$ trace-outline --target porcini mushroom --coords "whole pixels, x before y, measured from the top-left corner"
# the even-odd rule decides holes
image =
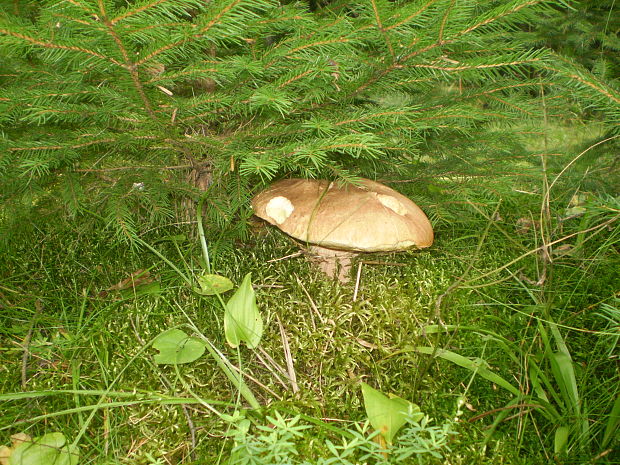
[[[432,226],[423,211],[411,200],[387,186],[365,179],[358,184],[341,184],[324,180],[286,179],[275,183],[252,199],[252,205],[255,215],[274,225],[292,237],[310,245],[310,251],[319,258],[321,269],[332,276],[339,267],[338,278],[344,283],[347,279],[352,255],[357,252],[384,252],[429,247],[433,242]]]

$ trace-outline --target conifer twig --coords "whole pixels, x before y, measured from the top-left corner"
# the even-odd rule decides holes
[[[115,171],[136,170],[175,170],[192,168],[195,165],[187,164],[182,165],[162,166],[127,166],[104,168],[77,168],[72,170],[75,172],[81,172],[85,173],[94,172],[92,173],[101,172],[111,172]]]
[[[67,46],[53,43],[53,42],[44,41],[22,34],[2,28],[0,28],[0,34],[4,34],[10,36],[21,39],[32,44],[45,48],[58,49],[62,50],[80,52],[112,63],[118,66],[122,66],[121,63],[113,58],[106,56],[92,50],[77,46]]]
[[[382,23],[377,4],[375,0],[371,0],[371,2],[378,30],[380,31],[384,38],[390,55],[393,61],[395,57],[394,50],[392,46],[390,38],[387,32]]]

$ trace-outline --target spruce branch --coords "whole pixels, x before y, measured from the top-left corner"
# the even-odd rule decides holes
[[[370,0],[372,5],[374,15],[377,27],[383,36],[390,55],[393,61],[395,57],[395,53],[391,43],[391,41],[387,31],[384,27],[382,23],[377,2],[379,0]]]
[[[14,198],[63,198],[72,215],[87,210],[102,213],[116,239],[126,241],[140,233],[143,224],[166,219],[181,197],[198,198],[198,188],[183,182],[184,170],[206,169],[212,182],[213,209],[206,212],[211,224],[236,230],[233,220],[253,190],[268,180],[285,175],[350,179],[356,176],[392,176],[421,164],[423,145],[435,140],[468,147],[465,137],[476,135],[504,153],[513,153],[514,140],[490,129],[501,120],[510,123],[538,117],[537,98],[542,72],[548,112],[560,110],[559,100],[571,91],[613,119],[618,116],[617,87],[523,43],[522,25],[538,14],[553,15],[554,0],[510,0],[495,2],[416,0],[395,3],[383,0],[354,0],[313,13],[299,3],[282,4],[274,0],[129,0],[125,2],[73,0],[48,0],[18,18],[0,5],[0,55],[5,69],[0,76],[0,192]],[[472,147],[470,155],[454,150],[473,176],[478,156]],[[443,158],[432,167],[443,170]]]
[[[175,10],[179,10],[178,1],[164,0],[153,0],[155,1],[139,2],[137,6],[133,8],[129,8],[123,13],[117,16],[109,21],[110,25],[114,26],[115,24],[133,16],[138,15],[149,10],[158,6],[165,3],[171,3],[175,6]],[[188,1],[184,7],[190,8],[193,6],[197,6],[198,2],[194,1],[192,2]]]
[[[555,55],[556,65],[550,64],[543,67],[546,69],[568,78],[582,88],[588,88],[605,97],[615,104],[620,104],[620,91],[602,82],[592,74],[575,63],[571,63],[568,59]]]
[[[422,15],[426,11],[433,5],[439,2],[441,0],[430,0],[423,5],[413,13],[409,15],[401,20],[387,27],[386,30],[395,29],[407,24],[412,24],[414,19]],[[401,14],[400,12],[394,15],[394,19],[398,19]]]
[[[92,50],[77,46],[64,45],[38,39],[21,32],[13,31],[3,27],[0,27],[0,34],[1,34],[19,39],[28,43],[34,45],[47,49],[54,49],[77,52],[89,55],[111,63],[118,66],[122,66],[120,62],[111,57],[105,55]]]
[[[218,9],[218,2],[214,1],[212,16],[204,25],[200,26],[193,24],[192,28],[196,30],[190,35],[175,41],[172,41],[159,48],[155,49],[136,61],[135,66],[141,66],[169,50],[176,48],[190,41],[201,39],[209,34],[212,28],[219,24],[224,17],[246,2],[250,5],[260,5],[262,0],[233,0],[222,7]]]
[[[454,40],[459,37],[466,35],[483,27],[498,21],[531,6],[543,4],[548,2],[548,0],[512,0],[500,6],[476,19],[473,24],[469,26],[465,29],[459,32],[450,40]]]
[[[69,3],[77,7],[83,11],[88,15],[93,17],[97,15],[96,14],[95,10],[92,10],[83,3],[83,1],[75,0],[67,0],[68,2]]]
[[[156,116],[151,103],[145,92],[137,69],[137,65],[130,59],[129,54],[118,35],[114,29],[113,26],[105,16],[105,11],[103,11],[103,6],[101,3],[101,13],[109,34],[117,45],[124,59],[124,67],[129,73],[136,89],[142,100],[145,109],[150,116],[156,120]]]
[[[454,6],[454,0],[451,0],[450,4],[446,9],[442,19],[439,31],[437,42],[439,43],[443,43],[444,37],[444,32],[446,25],[448,21],[448,18]]]

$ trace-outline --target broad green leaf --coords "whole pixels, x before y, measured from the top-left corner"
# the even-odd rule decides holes
[[[157,336],[153,343],[153,347],[160,352],[153,357],[156,364],[178,364],[189,363],[194,361],[202,356],[205,350],[205,344],[197,338],[188,336],[182,331],[178,329],[172,329],[164,332]]]
[[[520,390],[507,381],[505,379],[494,373],[487,367],[488,364],[484,360],[479,358],[471,359],[460,355],[454,352],[441,349],[436,350],[431,347],[417,347],[414,349],[418,352],[430,355],[434,354],[437,357],[442,358],[469,370],[494,383],[504,388],[515,395],[520,395]]]
[[[234,286],[231,280],[223,276],[212,274],[205,274],[197,278],[200,288],[193,287],[194,291],[202,295],[210,295],[221,294],[231,290]]]
[[[563,219],[573,218],[574,217],[579,216],[585,213],[588,210],[584,207],[580,206],[574,206],[576,207],[567,208],[565,211]]]
[[[566,403],[575,415],[578,415],[580,411],[580,406],[579,395],[572,361],[569,356],[562,352],[557,352],[550,355],[551,368],[558,385]]]
[[[121,293],[122,298],[129,298],[142,296],[147,295],[161,295],[162,292],[160,282],[152,282],[146,284],[140,285],[133,289],[122,290]]]
[[[406,400],[396,396],[389,397],[377,390],[362,382],[361,385],[366,412],[371,425],[380,432],[388,444],[391,444],[394,437],[398,431],[406,422],[408,417],[413,417],[414,421],[418,421],[424,417],[418,406]]]
[[[66,438],[61,432],[55,432],[44,435],[31,441],[20,443],[11,454],[9,464],[12,465],[77,465],[79,461],[79,452],[77,446],[66,445]]]
[[[602,446],[604,449],[615,436],[616,431],[620,425],[620,395],[618,395],[616,399],[608,417],[602,442]]]
[[[561,426],[556,429],[554,440],[554,452],[557,456],[565,453],[569,435],[569,428],[566,426]]]
[[[263,324],[261,316],[257,306],[255,294],[251,284],[251,274],[249,273],[245,276],[241,285],[227,303],[224,318],[224,325],[225,335],[228,343],[234,348],[238,347],[243,340],[249,348],[255,348],[259,343],[262,336],[263,328]]]

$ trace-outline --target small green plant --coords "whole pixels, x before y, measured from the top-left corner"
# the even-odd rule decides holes
[[[225,293],[233,289],[234,285],[230,279],[219,275],[211,274],[204,274],[197,277],[197,280],[200,287],[194,287],[193,289],[196,293],[207,296],[221,294]]]
[[[153,357],[156,364],[179,364],[190,363],[196,360],[202,356],[206,349],[206,345],[198,338],[188,336],[181,330],[175,328],[166,331],[158,335],[154,340],[152,344],[153,348],[157,349],[159,353]]]
[[[378,465],[397,464],[414,457],[418,464],[428,463],[431,458],[440,459],[443,452],[449,451],[448,440],[453,433],[451,423],[447,423],[440,427],[432,425],[428,417],[418,413],[403,415],[402,430],[396,443],[388,449],[376,439],[382,436],[380,430],[376,430],[370,421],[356,423],[351,428],[338,428],[315,419],[298,415],[288,418],[276,410],[275,414],[266,417],[268,424],[254,423],[248,419],[244,418],[237,422],[228,434],[235,442],[229,458],[228,465],[264,465],[277,464],[304,465],[356,465],[362,463],[372,463]],[[307,437],[313,437],[311,449],[303,445]]]
[[[252,287],[251,280],[251,274],[248,272],[239,288],[225,306],[224,321],[224,330],[227,341],[233,348],[237,348],[241,342],[245,342],[249,348],[253,349],[258,346],[263,333],[263,324],[261,316],[256,303],[255,293]]]
[[[410,402],[397,396],[391,395],[389,397],[365,383],[361,383],[361,387],[366,411],[370,423],[381,435],[387,445],[392,445],[394,437],[402,426],[406,424],[408,420],[418,421],[424,417],[417,405]]]
[[[175,328],[164,331],[155,338],[152,345],[160,352],[155,357],[155,363],[176,365],[195,361],[208,351],[222,370],[244,398],[253,408],[258,409],[260,405],[243,379],[232,364],[191,322],[190,327],[199,337],[189,336],[179,329]],[[202,279],[198,282],[202,285],[198,292],[204,295],[207,287],[216,295],[225,310],[225,331],[226,339],[233,348],[238,348],[241,341],[245,341],[249,348],[255,348],[260,341],[262,333],[262,319],[256,303],[255,295],[251,283],[251,275],[248,273],[240,286],[226,304],[217,289],[210,284],[206,287],[204,283],[223,283],[226,278],[215,275],[208,275],[208,280]],[[229,285],[225,285],[222,289],[227,289]]]
[[[202,226],[202,217],[200,207],[197,212],[200,238],[206,271],[194,278],[187,275],[150,244],[140,240],[141,244],[150,250],[163,260],[200,296],[216,296],[224,310],[224,328],[227,342],[236,349],[243,340],[250,348],[255,348],[259,343],[262,336],[263,322],[256,303],[256,298],[251,282],[251,273],[247,274],[240,286],[226,304],[220,294],[230,291],[235,286],[228,278],[211,273],[211,268],[208,249]],[[240,374],[232,364],[190,320],[189,326],[199,337],[188,337],[182,330],[173,328],[163,332],[155,339],[153,346],[161,352],[155,358],[156,363],[176,364],[193,362],[202,356],[206,349],[221,369],[252,408],[257,409],[261,406]]]
[[[32,439],[26,439],[21,441],[11,450],[9,450],[8,461],[8,465],[79,465],[79,451],[77,446],[73,444],[67,444],[67,440],[63,434],[59,432],[54,432]]]

